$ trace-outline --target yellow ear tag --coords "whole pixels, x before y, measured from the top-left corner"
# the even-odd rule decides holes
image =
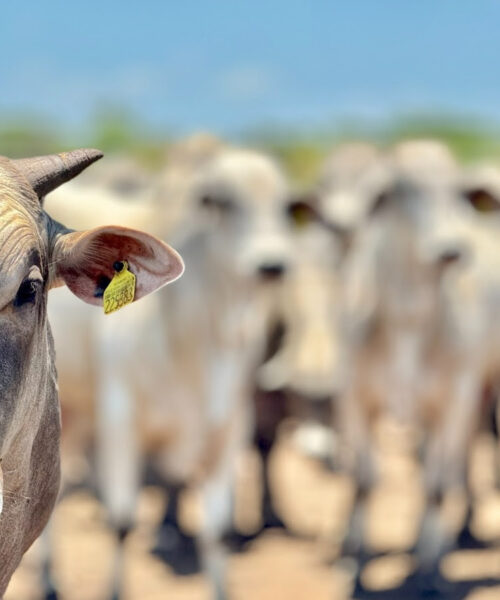
[[[113,266],[115,270],[115,275],[105,290],[103,296],[104,313],[108,314],[118,310],[124,306],[133,302],[135,295],[136,278],[134,274],[129,271],[127,261],[116,261]]]

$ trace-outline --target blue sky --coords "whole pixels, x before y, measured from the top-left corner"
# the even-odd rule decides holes
[[[359,0],[298,2],[291,0],[216,1],[167,1],[87,0],[83,2],[26,0],[21,3],[3,3],[0,25],[0,115],[29,112],[73,126],[82,126],[101,104],[123,106],[156,128],[183,133],[202,127],[229,134],[263,124],[305,128],[337,123],[346,117],[377,121],[399,113],[430,111],[457,113],[500,121],[500,3],[495,0]]]

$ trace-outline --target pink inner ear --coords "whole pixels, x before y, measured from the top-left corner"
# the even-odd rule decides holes
[[[77,237],[70,248],[66,259],[59,263],[58,272],[73,293],[88,303],[102,306],[102,297],[97,294],[107,280],[111,280],[115,273],[113,266],[116,261],[127,261],[131,272],[136,276],[136,286],[135,301],[179,277],[183,271],[183,263],[179,255],[165,243],[148,234],[120,227],[105,227],[82,234],[68,234]]]

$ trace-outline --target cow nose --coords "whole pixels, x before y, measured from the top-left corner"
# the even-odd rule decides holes
[[[286,271],[286,267],[283,263],[273,262],[260,264],[258,268],[258,273],[261,278],[267,280],[277,280],[283,277]]]

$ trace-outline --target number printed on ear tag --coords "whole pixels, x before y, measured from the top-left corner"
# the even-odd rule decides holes
[[[115,270],[113,278],[105,290],[103,296],[104,313],[108,314],[118,310],[124,306],[133,302],[135,295],[136,278],[134,274],[129,271],[127,261],[116,261],[113,266]]]

